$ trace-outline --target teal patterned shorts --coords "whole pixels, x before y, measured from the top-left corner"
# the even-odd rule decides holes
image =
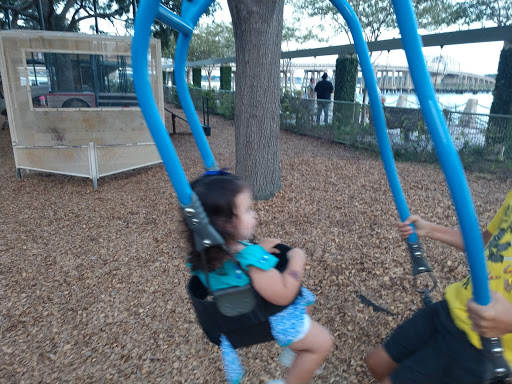
[[[305,315],[307,314],[306,307],[313,304],[315,302],[316,298],[314,294],[306,288],[301,287],[301,295],[298,296],[295,301],[282,311],[270,317],[269,320],[273,337],[280,346],[285,347],[296,341],[303,331],[304,327],[304,323],[306,320]]]

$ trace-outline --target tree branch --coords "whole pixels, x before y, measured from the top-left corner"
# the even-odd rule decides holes
[[[0,4],[0,10],[5,10],[5,11],[9,10],[17,14],[36,21],[38,20],[38,17],[36,16],[32,13],[24,11],[23,8],[19,8],[14,6]],[[24,9],[28,9],[30,8],[26,8]]]
[[[72,7],[76,4],[76,0],[68,0],[63,8],[61,12],[61,15],[66,15]],[[80,9],[81,8],[77,9],[80,10]]]
[[[86,19],[87,19],[95,17],[108,19],[109,18],[117,15],[118,13],[118,11],[113,11],[115,12],[106,13],[102,13],[90,14],[86,16],[81,17],[76,19],[76,23],[78,23]]]
[[[75,19],[78,13],[81,11],[83,3],[81,3],[82,5],[78,8],[76,9],[71,18],[69,25],[76,25],[76,19]],[[87,10],[86,11],[85,9],[86,13],[88,13]]]

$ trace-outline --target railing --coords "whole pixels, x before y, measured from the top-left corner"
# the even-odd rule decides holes
[[[234,97],[235,93],[231,91],[217,90],[206,90],[199,88],[190,87],[190,93],[196,110],[201,110],[203,101],[203,97],[207,97],[209,100],[209,112],[213,114],[222,116],[229,119],[234,119]],[[175,86],[164,86],[164,100],[175,104],[180,105]]]

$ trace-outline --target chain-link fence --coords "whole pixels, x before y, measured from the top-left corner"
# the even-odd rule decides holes
[[[369,106],[364,104],[334,101],[323,101],[315,99],[298,98],[288,92],[281,97],[281,128],[301,134],[336,141],[350,146],[378,152],[378,146]],[[443,110],[452,141],[459,154],[465,169],[490,173],[504,173],[509,176],[512,169],[512,116],[466,113]],[[385,106],[384,110],[389,139],[396,159],[423,162],[438,162],[434,147],[419,108],[402,108]],[[193,101],[196,109],[201,110],[204,96],[208,98],[209,113],[221,115],[232,120],[234,116],[234,91],[219,91],[190,88]],[[175,87],[164,87],[164,100],[179,105]]]
[[[323,138],[378,152],[378,146],[369,106],[364,104],[333,101],[325,102],[313,99],[301,99],[282,97],[281,104],[281,128],[305,135]],[[466,169],[485,172],[509,172],[512,168],[512,116],[466,113],[443,110],[452,140]],[[399,159],[428,162],[437,162],[437,156],[420,109],[389,107],[385,106],[384,111],[389,137],[395,158]]]
[[[219,115],[229,119],[234,119],[234,97],[235,93],[231,91],[217,90],[205,90],[200,88],[188,87],[196,110],[202,110],[203,102],[207,102],[208,109],[211,114]],[[180,106],[180,103],[175,86],[164,86],[164,100],[167,102],[173,103]]]

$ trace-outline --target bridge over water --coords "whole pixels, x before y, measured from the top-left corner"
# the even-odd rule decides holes
[[[453,93],[462,92],[489,92],[493,90],[495,85],[495,79],[491,77],[474,74],[460,71],[460,67],[457,62],[449,58],[435,58],[426,64],[431,77],[431,80],[437,92],[448,92]],[[378,83],[378,87],[384,92],[414,92],[414,87],[408,66],[387,65],[377,64],[372,66]],[[318,81],[324,72],[332,73],[335,77],[335,64],[311,64],[307,63],[299,64],[292,61],[285,68],[281,67],[282,79],[282,86],[286,84],[294,88],[297,86],[295,79],[299,73],[303,75],[302,84],[302,88],[306,87],[311,77],[313,77]],[[364,86],[364,80],[359,67],[357,87],[361,90]]]
[[[436,91],[441,92],[471,92],[492,91],[495,83],[494,78],[464,72],[443,63],[434,61],[429,67],[430,75]],[[423,47],[427,47],[490,42],[497,41],[509,41],[512,34],[512,25],[471,30],[439,33],[421,36]],[[374,70],[380,87],[383,91],[412,92],[414,88],[408,67],[381,65],[375,65]],[[282,52],[281,57],[286,64],[287,59],[353,54],[356,52],[353,44],[323,47]],[[295,88],[295,71],[303,71],[303,85],[306,85],[309,77],[321,78],[321,71],[334,73],[335,63],[322,65],[318,64],[293,64],[283,72],[283,84],[292,84]],[[399,50],[403,49],[400,37],[392,39],[370,42],[368,46],[369,52]],[[234,69],[235,57],[227,57],[190,62],[186,62],[188,67],[231,65]],[[172,71],[173,64],[163,64],[164,71]],[[365,84],[359,71],[358,80],[358,87]]]

